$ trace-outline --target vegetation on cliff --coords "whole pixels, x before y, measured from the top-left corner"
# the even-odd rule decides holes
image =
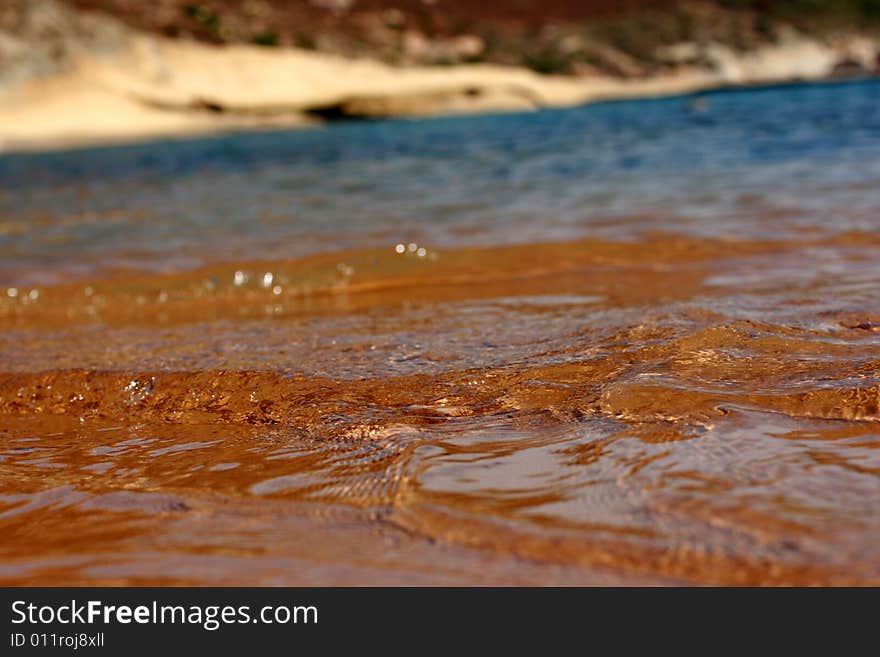
[[[793,31],[811,34],[840,31],[874,31],[880,23],[880,0],[537,0],[483,0],[478,3],[467,0],[68,0],[69,4],[114,15],[133,26],[169,36],[219,43],[252,43],[267,46],[293,46],[348,56],[367,56],[391,63],[445,65],[473,62],[523,65],[543,73],[589,74],[599,73],[625,77],[652,75],[681,65],[684,51],[672,55],[663,48],[683,43],[718,43],[742,52],[777,41]]]

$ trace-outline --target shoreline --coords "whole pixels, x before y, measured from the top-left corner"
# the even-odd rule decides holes
[[[0,157],[7,156],[64,152],[143,145],[158,142],[182,142],[192,140],[218,138],[246,134],[267,134],[292,130],[331,128],[336,124],[361,121],[406,120],[414,121],[447,118],[466,118],[471,116],[512,114],[546,110],[557,110],[609,103],[684,98],[700,94],[710,94],[748,90],[756,91],[804,85],[840,85],[855,84],[880,79],[878,75],[850,78],[832,78],[807,80],[795,79],[767,82],[732,84],[688,88],[661,93],[649,93],[603,97],[569,105],[554,105],[531,108],[489,108],[481,110],[439,112],[420,115],[397,115],[365,117],[326,121],[305,116],[289,116],[273,121],[230,121],[226,123],[208,121],[204,123],[167,131],[146,132],[138,135],[121,135],[94,134],[56,138],[45,138],[0,144]]]
[[[834,81],[842,61],[859,61],[864,72],[880,51],[880,42],[860,35],[830,43],[795,35],[777,44],[741,53],[714,43],[714,68],[682,65],[674,72],[645,78],[545,75],[520,67],[486,64],[397,67],[370,59],[355,59],[300,49],[273,49],[243,45],[218,46],[131,32],[119,47],[102,52],[79,51],[67,69],[50,76],[35,76],[0,87],[0,153],[49,151],[320,125],[342,119],[409,118],[513,112],[570,107],[605,101],[666,97],[727,89],[781,84]]]

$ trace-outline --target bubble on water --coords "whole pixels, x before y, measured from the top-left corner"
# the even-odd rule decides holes
[[[408,250],[413,253],[417,251],[418,247],[418,245],[417,244],[413,242],[408,244]]]
[[[233,280],[234,286],[241,286],[245,284],[248,280],[248,276],[242,271],[239,270],[234,273]]]
[[[427,254],[427,250],[423,247],[421,247],[417,249],[416,253],[418,257],[425,257]]]
[[[161,303],[165,303],[168,299],[168,294],[165,290],[159,292],[158,298],[158,302]]]
[[[280,295],[282,292],[282,287],[279,285],[275,285],[272,290],[273,294],[276,295]]]
[[[155,377],[152,377],[147,381],[142,382],[135,379],[131,380],[124,388],[124,392],[128,393],[128,399],[129,403],[134,404],[143,400],[153,389],[156,382]]]
[[[403,254],[406,250],[406,246],[402,243],[398,243],[395,247],[395,252],[399,254]]]
[[[38,299],[40,294],[38,289],[31,289],[27,297],[31,300],[36,300]]]
[[[90,286],[86,286],[84,289],[84,294],[87,296],[92,296],[94,293],[94,289]]]
[[[345,263],[340,263],[337,265],[337,269],[343,276],[348,277],[352,276],[354,274],[355,268]]]
[[[17,297],[19,293],[18,289],[14,287],[11,287],[7,289],[7,296],[11,298],[15,298]]]
[[[263,275],[261,283],[262,287],[267,288],[271,287],[274,280],[274,276],[272,272],[267,272]]]

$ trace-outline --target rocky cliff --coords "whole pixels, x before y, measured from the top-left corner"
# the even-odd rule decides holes
[[[0,148],[9,149],[293,124],[348,117],[406,116],[571,105],[599,99],[677,93],[719,86],[871,74],[876,68],[880,43],[869,28],[841,23],[820,33],[772,18],[762,37],[755,36],[755,12],[721,10],[707,3],[688,5],[687,12],[726,21],[712,29],[700,27],[635,41],[614,41],[600,31],[634,18],[632,14],[602,14],[603,3],[593,3],[592,36],[585,32],[584,16],[574,15],[562,22],[547,21],[556,4],[533,27],[558,49],[567,48],[571,54],[565,67],[541,65],[535,60],[512,62],[514,35],[526,34],[518,14],[485,15],[495,4],[489,2],[480,23],[416,30],[405,13],[400,34],[407,56],[397,60],[380,47],[370,49],[357,31],[345,42],[339,30],[360,30],[361,23],[391,10],[381,2],[361,4],[374,9],[358,14],[353,5],[321,6],[312,14],[329,22],[303,22],[313,36],[338,35],[340,47],[332,41],[286,46],[289,23],[279,17],[271,47],[248,39],[246,29],[263,30],[263,22],[233,22],[240,14],[192,14],[203,6],[160,0],[150,22],[133,10],[147,5],[133,0],[101,3],[113,12],[88,11],[86,0],[6,0],[0,10]],[[217,40],[196,32],[173,31],[159,21],[166,15],[214,25]],[[490,25],[507,35],[507,46],[487,52],[485,33],[476,33]],[[678,5],[673,15],[662,1],[642,11],[640,20],[682,14]],[[435,53],[456,43],[454,61],[439,65]],[[272,10],[272,3],[232,3],[240,8]],[[433,15],[453,16],[456,3],[441,5]],[[589,60],[583,53],[601,51],[603,56]]]

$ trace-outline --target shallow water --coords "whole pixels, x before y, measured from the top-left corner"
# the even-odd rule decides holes
[[[0,579],[3,583],[264,584],[880,584],[880,158],[880,82],[710,93],[707,111],[693,112],[685,99],[615,103],[522,115],[350,124],[327,129],[0,158]]]

